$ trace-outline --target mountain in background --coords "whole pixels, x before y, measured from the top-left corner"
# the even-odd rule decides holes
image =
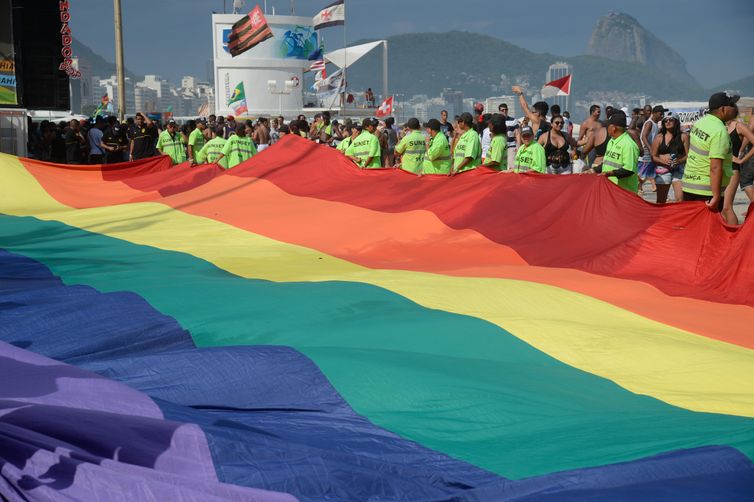
[[[74,56],[79,58],[83,65],[91,70],[90,76],[98,76],[104,79],[116,74],[116,67],[114,63],[108,61],[101,56],[95,53],[92,49],[75,38],[74,37],[71,46]],[[133,78],[135,74],[126,68],[126,75]]]
[[[624,13],[611,12],[599,19],[593,31],[587,50],[588,55],[603,57],[619,61],[640,63],[663,72],[678,80],[697,84],[694,78],[688,73],[685,60],[672,48],[652,33],[647,30],[634,18]]]
[[[711,94],[723,90],[729,91],[744,96],[754,96],[754,75],[752,75],[747,77],[723,84],[708,91]]]
[[[388,38],[389,56],[389,82],[391,93],[401,93],[408,97],[418,94],[438,97],[445,87],[463,91],[466,96],[480,98],[490,96],[511,94],[511,85],[521,84],[533,93],[544,85],[549,65],[563,61],[573,66],[572,103],[582,102],[581,106],[591,102],[628,102],[643,96],[650,100],[694,100],[703,98],[706,91],[692,78],[676,78],[652,66],[636,62],[625,62],[593,55],[569,57],[535,53],[493,37],[463,32],[448,32],[398,35]],[[372,87],[378,93],[381,87],[381,50],[376,50],[349,67],[348,79],[350,88],[356,90]]]

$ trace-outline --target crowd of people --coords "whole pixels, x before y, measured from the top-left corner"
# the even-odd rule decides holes
[[[481,102],[474,106],[474,114],[463,112],[450,121],[446,111],[422,124],[414,117],[399,126],[392,117],[382,120],[367,118],[360,122],[332,120],[329,112],[318,113],[311,122],[302,114],[288,122],[282,117],[237,121],[234,116],[192,119],[181,125],[170,119],[163,125],[141,112],[121,123],[114,117],[57,124],[45,121],[31,126],[29,148],[32,156],[41,160],[72,164],[110,164],[167,154],[174,165],[187,162],[193,165],[208,163],[230,169],[288,135],[296,135],[337,149],[361,168],[400,168],[421,176],[427,174],[452,176],[482,166],[502,173],[593,174],[604,176],[631,193],[640,193],[647,182],[661,204],[667,202],[672,188],[674,201],[703,199],[711,209],[721,211],[728,224],[739,222],[731,207],[739,185],[754,202],[754,121],[748,127],[738,121],[737,97],[718,92],[709,98],[709,112],[685,131],[678,117],[659,105],[628,110],[605,106],[593,105],[575,137],[569,112],[541,101],[529,106],[520,87],[514,86],[524,116],[519,119],[509,116],[507,104],[500,104],[496,113],[485,113]]]

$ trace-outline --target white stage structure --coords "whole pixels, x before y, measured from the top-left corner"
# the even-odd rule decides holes
[[[244,16],[237,14],[212,14],[215,88],[215,111],[217,115],[234,115],[228,102],[237,86],[243,82],[248,111],[241,115],[250,117],[283,115],[288,118],[313,109],[303,109],[303,74],[313,63],[308,57],[318,49],[320,42],[319,33],[314,30],[311,17],[269,15],[265,16],[274,36],[239,56],[232,57],[226,48],[232,25]],[[381,46],[383,50],[383,96],[388,96],[388,74],[387,41],[381,40],[337,50],[324,55],[325,60],[345,70],[369,52]]]
[[[256,117],[264,115],[277,115],[281,112],[286,117],[299,114],[303,107],[303,73],[312,63],[308,58],[311,53],[319,48],[319,36],[312,26],[312,17],[284,16],[265,16],[274,36],[239,56],[232,57],[226,48],[232,25],[244,16],[236,14],[212,14],[215,87],[215,110],[218,115],[234,115],[228,103],[238,83],[243,83],[248,110],[243,116]],[[270,93],[270,81],[276,81],[278,90],[293,86],[290,93],[281,95]]]

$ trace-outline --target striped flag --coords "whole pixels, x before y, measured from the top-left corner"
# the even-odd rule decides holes
[[[330,4],[313,17],[313,24],[315,30],[323,28],[345,24],[345,7],[344,0],[337,0]]]
[[[325,70],[325,64],[324,60],[318,60],[320,61],[316,61],[310,66],[308,71],[318,72],[321,71]]]
[[[252,11],[233,25],[231,33],[228,40],[228,47],[229,51],[233,57],[237,56],[247,51],[267,39],[274,36],[258,4]]]

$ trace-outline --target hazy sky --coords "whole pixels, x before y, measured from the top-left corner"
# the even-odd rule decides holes
[[[396,0],[347,0],[348,41],[415,32],[462,30],[492,35],[533,51],[568,56],[583,54],[597,19],[611,10],[621,11],[631,15],[685,58],[689,71],[703,85],[709,87],[754,74],[753,38],[754,24],[754,0],[574,0],[570,2],[546,0],[533,1],[430,0],[418,1]],[[157,74],[176,82],[183,75],[206,76],[205,62],[211,58],[212,45],[210,13],[223,11],[223,0],[122,0],[123,8],[126,67],[140,74]],[[113,8],[110,0],[76,0],[71,2],[72,28],[75,36],[110,61],[114,61]],[[296,15],[314,15],[332,0],[296,0]],[[339,27],[325,30],[328,51],[342,46],[342,32]],[[267,0],[268,12],[274,6],[279,14],[290,14],[291,0]],[[246,0],[247,12],[255,5],[256,1]],[[229,12],[233,2],[225,0]]]

